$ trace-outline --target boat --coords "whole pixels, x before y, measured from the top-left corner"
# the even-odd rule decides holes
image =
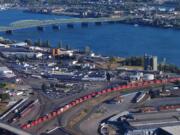
[[[7,7],[2,5],[0,5],[0,11],[8,10],[7,9]]]
[[[134,24],[134,27],[138,27],[139,25],[138,24]]]

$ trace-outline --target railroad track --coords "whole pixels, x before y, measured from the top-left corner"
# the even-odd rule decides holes
[[[99,91],[100,92],[94,92],[90,94],[84,96],[76,99],[76,100],[70,102],[64,106],[60,108],[59,109],[52,112],[29,123],[25,124],[20,127],[23,129],[29,129],[36,126],[48,121],[49,121],[53,119],[70,109],[77,105],[78,105],[88,100],[90,100],[97,97],[97,96],[101,96],[109,93],[116,92],[127,91],[140,88],[145,88],[150,87],[156,85],[161,85],[171,83],[178,81],[180,81],[180,78],[167,78],[169,79],[160,80],[146,81],[142,82],[130,83],[126,85],[121,85],[111,88]]]

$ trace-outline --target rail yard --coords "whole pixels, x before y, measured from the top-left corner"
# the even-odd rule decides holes
[[[157,128],[169,126],[167,122],[171,121],[172,125],[177,126],[179,122],[178,112],[180,108],[179,99],[179,85],[180,77],[178,73],[163,72],[158,70],[157,56],[150,56],[146,55],[141,57],[150,65],[143,65],[139,67],[122,65],[126,59],[118,57],[114,58],[98,55],[87,49],[80,51],[80,50],[64,48],[54,48],[30,45],[26,42],[20,42],[20,43],[3,40],[1,44],[0,51],[1,56],[0,61],[1,87],[3,91],[1,94],[1,108],[7,108],[1,111],[0,121],[18,129],[18,132],[25,131],[31,134],[35,134],[39,135],[44,133],[52,135],[61,134],[106,134],[117,133],[130,134],[133,132],[144,132],[141,127],[146,128],[150,125],[151,129],[147,129],[147,131],[155,132]],[[115,123],[123,125],[121,130]],[[88,128],[83,125],[89,125]]]

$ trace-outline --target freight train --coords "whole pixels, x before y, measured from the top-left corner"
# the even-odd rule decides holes
[[[43,123],[47,121],[49,121],[65,112],[66,111],[79,104],[86,101],[96,97],[96,96],[100,96],[105,94],[117,91],[122,91],[131,89],[135,89],[139,88],[148,87],[152,85],[160,85],[168,83],[172,83],[178,81],[180,81],[180,78],[168,78],[170,79],[156,80],[146,81],[142,82],[130,83],[122,85],[117,86],[112,88],[105,89],[100,91],[91,93],[82,97],[75,99],[77,100],[72,101],[69,103],[62,107],[61,107],[55,111],[51,112],[48,114],[30,122],[30,123],[25,124],[20,127],[23,129],[28,129]]]

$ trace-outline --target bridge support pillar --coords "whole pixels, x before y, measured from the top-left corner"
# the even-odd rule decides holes
[[[116,24],[124,22],[120,20],[115,22],[118,23]]]
[[[102,25],[102,22],[95,22],[95,25],[98,26]]]
[[[37,29],[39,31],[44,31],[44,27],[42,26],[38,26]]]
[[[88,23],[87,22],[83,22],[82,24],[81,22],[81,27],[88,27]]]
[[[115,21],[108,21],[109,24],[115,24]]]
[[[53,25],[52,28],[54,30],[60,30],[60,26],[58,25]]]
[[[13,31],[12,30],[8,30],[4,32],[7,34],[12,35]]]
[[[71,23],[70,23],[66,25],[68,26],[66,27],[70,28],[74,28],[74,25]]]

